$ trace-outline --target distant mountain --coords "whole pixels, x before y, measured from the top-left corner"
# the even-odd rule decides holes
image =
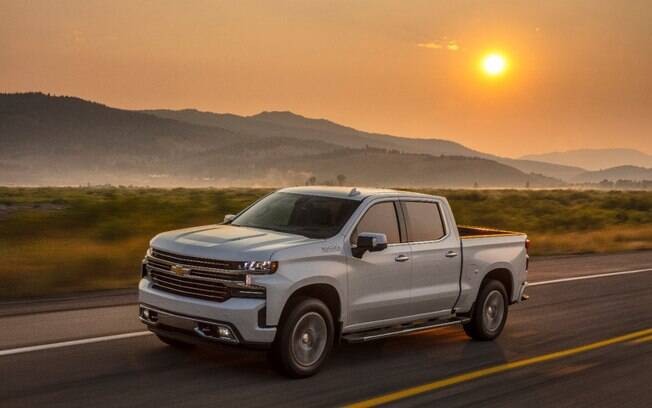
[[[623,166],[627,165],[645,167],[652,167],[652,156],[633,149],[583,149],[561,152],[555,152],[523,156],[522,159],[527,160],[533,160],[564,165],[581,167],[590,170],[595,170],[606,169],[618,166]]]
[[[13,180],[33,181],[41,179],[55,183],[116,178],[136,172],[156,172],[159,168],[209,149],[215,149],[253,139],[246,135],[241,135],[216,127],[202,127],[135,112],[111,108],[104,105],[72,97],[52,97],[37,93],[21,94],[0,94],[0,162],[12,171],[1,170],[2,181]]]
[[[494,161],[484,159],[459,156],[434,156],[422,154],[403,153],[374,148],[355,149],[351,148],[344,148],[314,155],[297,155],[285,160],[279,160],[275,153],[270,155],[270,149],[280,145],[274,138],[268,141],[233,149],[246,153],[236,156],[232,151],[222,152],[208,152],[185,163],[181,172],[209,178],[231,174],[233,178],[245,174],[260,183],[267,180],[271,183],[283,180],[282,184],[302,184],[310,176],[316,177],[318,181],[334,182],[338,174],[344,175],[350,184],[359,185],[417,187],[435,186],[444,187],[524,187],[528,184],[533,187],[558,187],[563,185],[562,181],[538,175],[527,175],[513,168]],[[220,179],[221,184],[229,180]],[[219,160],[215,160],[216,155],[220,155]]]
[[[573,181],[577,183],[598,183],[604,180],[612,181],[625,180],[637,181],[652,180],[652,168],[648,168],[633,166],[618,166],[607,169],[594,171],[589,171],[581,174],[573,178]]]
[[[227,129],[236,132],[250,134],[265,137],[276,137],[281,136],[307,140],[318,140],[345,147],[362,148],[369,146],[391,150],[393,149],[413,153],[424,153],[434,155],[454,155],[478,157],[489,157],[489,155],[473,150],[454,142],[438,139],[413,139],[361,131],[323,119],[311,119],[289,112],[264,112],[251,116],[241,116],[230,114],[222,114],[192,110],[147,110],[143,112],[165,118],[206,126],[214,126]]]
[[[579,167],[554,164],[539,161],[504,158],[495,158],[496,161],[514,167],[527,174],[533,173],[540,174],[566,181],[570,180],[580,174],[584,173],[586,170]]]
[[[241,142],[247,137],[250,141],[254,138],[217,127],[202,127],[135,112],[111,108],[104,105],[72,97],[51,97],[41,94],[0,95],[0,151],[4,157],[27,156],[34,154],[61,157],[61,155],[74,157],[83,152],[79,159],[91,159],[90,164],[117,156],[130,156],[137,152],[140,157],[172,157],[176,155],[202,151],[208,148],[217,148],[229,143]]]
[[[444,187],[525,187],[551,187],[564,185],[561,181],[540,175],[527,174],[515,168],[493,160],[459,154],[473,152],[461,145],[441,140],[413,140],[361,132],[324,120],[315,120],[284,112],[266,112],[250,117],[209,114],[193,111],[159,114],[122,110],[72,97],[57,97],[36,93],[22,94],[0,94],[0,184],[26,184],[49,185],[99,183],[171,186],[274,186],[304,183],[309,178],[316,177],[318,182],[333,182],[340,174],[346,176],[348,184],[379,186]],[[431,154],[419,150],[416,146],[424,146]]]
[[[355,148],[373,147],[409,153],[474,157],[493,160],[515,168],[527,174],[534,173],[560,179],[569,179],[585,171],[585,169],[542,162],[504,158],[470,149],[458,143],[441,139],[431,139],[409,138],[366,132],[340,125],[328,120],[307,118],[287,111],[264,112],[251,116],[243,116],[205,112],[189,109],[185,110],[148,110],[143,112],[164,118],[177,120],[204,126],[215,126],[236,132],[265,137],[277,137],[282,136],[305,140],[318,140],[342,147]]]

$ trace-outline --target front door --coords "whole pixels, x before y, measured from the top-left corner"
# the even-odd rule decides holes
[[[410,314],[410,299],[412,263],[410,257],[410,245],[402,241],[398,221],[397,204],[393,201],[382,201],[373,204],[368,208],[353,231],[350,239],[351,245],[355,245],[358,233],[382,233],[386,235],[388,240],[388,248],[378,252],[367,252],[360,258],[350,256],[348,261],[349,269],[348,275],[349,283],[349,324],[359,324],[392,319]]]

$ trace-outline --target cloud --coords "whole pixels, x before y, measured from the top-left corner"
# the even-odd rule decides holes
[[[423,43],[418,43],[416,47],[425,48],[438,50],[459,51],[461,46],[454,40],[448,40],[444,38],[443,40]]]
[[[442,47],[442,45],[438,43],[430,42],[428,43],[418,43],[417,45],[418,47],[434,49],[441,49]]]

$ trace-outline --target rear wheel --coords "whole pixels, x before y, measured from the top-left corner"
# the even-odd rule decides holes
[[[321,300],[310,298],[305,298],[298,301],[293,308],[283,320],[281,324],[271,351],[270,357],[275,367],[284,374],[294,378],[308,377],[317,373],[325,361],[333,345],[334,333],[334,325],[332,316],[327,306]]]
[[[170,346],[179,349],[190,349],[195,347],[195,345],[191,343],[184,342],[179,340],[164,336],[157,334],[157,336],[161,341]]]
[[[508,299],[505,287],[502,283],[496,280],[490,280],[483,285],[480,291],[471,315],[471,321],[463,325],[465,332],[473,339],[485,341],[494,339],[499,336],[503,329],[508,315]]]

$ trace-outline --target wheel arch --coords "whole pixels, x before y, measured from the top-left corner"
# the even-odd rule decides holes
[[[501,282],[505,288],[509,299],[509,303],[513,303],[514,293],[514,277],[512,272],[508,269],[504,267],[498,267],[489,271],[484,277],[480,286],[480,288],[484,286],[487,282],[491,280],[495,280]]]
[[[342,321],[342,298],[336,287],[329,283],[321,282],[317,282],[313,283],[310,283],[295,289],[287,299],[284,306],[279,320],[282,321],[292,307],[301,299],[306,297],[318,299],[325,303],[330,311],[336,326],[339,326]]]

